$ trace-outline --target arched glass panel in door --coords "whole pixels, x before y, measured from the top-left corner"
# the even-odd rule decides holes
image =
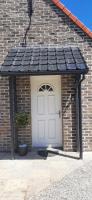
[[[41,92],[48,91],[48,92],[52,91],[53,93],[53,89],[52,86],[51,86],[48,84],[44,84],[39,88],[39,92]]]

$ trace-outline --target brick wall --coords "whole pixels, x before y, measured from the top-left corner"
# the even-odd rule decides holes
[[[1,78],[0,76],[0,151],[6,151],[10,150],[11,146],[11,139],[10,135],[11,137],[10,120],[10,114],[9,107],[10,109],[9,98],[9,82],[8,78],[4,77],[6,78]]]
[[[24,112],[28,113],[29,117],[29,123],[26,128],[19,128],[17,129],[18,139],[18,143],[24,143],[28,144],[30,150],[32,141],[31,134],[31,92],[30,81],[30,77],[22,76],[24,77],[17,77],[16,82],[16,87],[17,103],[17,112]]]
[[[90,70],[85,80],[82,85],[82,95],[83,115],[82,113],[83,119],[83,132],[84,146],[84,150],[92,150],[92,91],[91,85],[92,81],[92,39],[88,38],[89,37],[69,19],[63,12],[56,8],[54,4],[49,0],[33,0],[33,11],[32,22],[29,33],[28,32],[27,43],[29,45],[38,45],[36,44],[43,45],[48,44],[52,45],[73,46],[78,46],[81,50],[84,56],[88,66]],[[28,7],[27,0],[5,0],[0,2],[0,63],[2,63],[7,53],[10,48],[19,45],[23,40],[24,34],[29,22],[28,13]],[[76,144],[75,139],[76,138],[75,131],[75,121],[74,110],[75,104],[76,103],[72,102],[73,105],[69,107],[66,114],[63,113],[63,119],[64,135],[65,141],[64,148],[69,150],[73,148],[74,149],[76,148]],[[66,90],[72,91],[72,84],[73,80],[71,81],[70,77],[62,78],[63,87],[65,82],[66,86],[62,88],[65,95],[63,98],[63,104],[64,106],[69,94]],[[73,129],[67,127],[69,120],[66,124],[66,118],[69,119],[72,114],[73,125]],[[6,134],[8,139],[7,145],[9,145],[10,138],[9,137],[10,132],[9,131],[9,123],[8,124],[8,132],[6,128],[2,134]],[[4,87],[5,81],[8,85],[8,78],[3,78],[0,91],[2,91],[2,87]],[[0,144],[4,145],[4,140],[2,136],[0,139]],[[2,111],[4,115],[9,112],[9,107],[7,107],[6,111]],[[22,85],[18,81],[19,87],[17,83],[18,90],[21,90]],[[1,129],[5,129],[5,123],[4,121],[2,126],[1,124]],[[7,114],[6,119],[9,122],[9,116]],[[8,92],[4,91],[3,98]],[[29,128],[28,130],[28,136],[27,141],[29,137]],[[8,95],[7,99],[8,103],[9,101]],[[3,117],[1,117],[1,121],[3,121]],[[67,84],[70,83],[70,85]],[[72,125],[72,120],[71,123]],[[31,137],[30,140],[31,142]]]
[[[77,144],[76,127],[76,102],[75,104],[76,100],[75,98],[76,90],[75,81],[75,77],[70,75],[65,75],[61,77],[61,82],[62,86],[61,84],[62,92],[62,114],[63,118],[62,116],[63,122],[63,149],[67,151],[67,150],[69,151],[73,151],[71,150],[76,151],[77,149]]]

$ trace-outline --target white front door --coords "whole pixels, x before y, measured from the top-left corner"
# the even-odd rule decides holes
[[[32,122],[32,146],[35,147],[57,147],[62,145],[62,131],[61,127],[62,121],[61,99],[61,77],[59,76],[33,76],[35,77],[31,77],[31,102]]]

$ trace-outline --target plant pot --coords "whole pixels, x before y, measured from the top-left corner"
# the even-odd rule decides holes
[[[28,145],[26,144],[20,144],[18,147],[18,152],[20,156],[25,156],[28,152]]]

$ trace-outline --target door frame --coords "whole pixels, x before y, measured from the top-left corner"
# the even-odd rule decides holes
[[[32,98],[33,98],[32,94],[33,90],[32,92],[33,87],[32,82],[32,78],[36,77],[35,78],[39,76],[31,76],[30,78],[31,90],[31,131],[32,143],[32,147],[34,147],[33,142],[33,125],[34,121],[32,115],[32,106],[33,106],[32,102]],[[62,125],[63,127],[62,118],[62,93],[61,89],[62,91],[62,83],[60,87],[61,87],[60,90],[61,88],[60,92],[61,90],[60,94],[61,92],[60,96],[61,94],[61,124],[60,128],[61,134],[61,142],[60,147],[64,146],[63,145],[63,130],[62,132],[63,128]],[[61,76],[59,75],[42,75],[42,77],[47,76],[45,77],[49,76],[48,77],[56,76],[60,76],[60,80],[61,80]],[[40,77],[41,77],[41,76],[40,75]],[[60,82],[61,84],[61,81]],[[51,84],[50,83],[50,85],[51,85]]]

